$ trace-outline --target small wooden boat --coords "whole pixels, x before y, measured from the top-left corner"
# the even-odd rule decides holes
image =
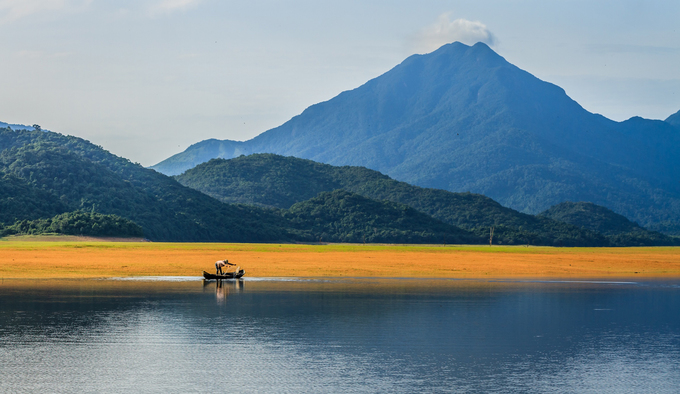
[[[225,273],[222,275],[216,274],[212,274],[205,271],[203,271],[203,275],[205,279],[221,280],[224,279],[238,279],[244,276],[245,272],[242,268],[241,270],[240,270],[236,272],[229,272]]]

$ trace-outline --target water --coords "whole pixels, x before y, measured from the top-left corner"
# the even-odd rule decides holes
[[[536,393],[680,393],[680,282],[647,281],[638,283],[516,282],[487,282],[436,280],[249,280],[223,283],[221,287],[189,278],[166,280],[3,281],[0,285],[0,392],[18,393],[51,392],[160,392],[318,393],[509,392]]]

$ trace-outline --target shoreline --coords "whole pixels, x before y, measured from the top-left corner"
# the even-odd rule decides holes
[[[323,245],[275,244],[162,243],[142,242],[66,241],[52,242],[34,241],[8,241],[4,239],[0,244],[0,279],[35,279],[118,278],[152,276],[200,276],[204,270],[210,272],[214,271],[214,261],[226,258],[246,270],[246,276],[252,278],[362,278],[499,279],[525,280],[565,279],[574,280],[668,278],[680,278],[680,247],[586,248],[565,248],[526,246],[510,246],[333,244]]]

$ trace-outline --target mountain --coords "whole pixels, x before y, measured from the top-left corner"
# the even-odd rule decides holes
[[[566,202],[553,206],[539,215],[597,232],[607,236],[613,246],[646,246],[679,245],[680,241],[654,231],[649,231],[624,217],[604,207],[586,202]]]
[[[290,209],[283,211],[283,215],[294,229],[298,238],[308,241],[341,242],[358,243],[362,242],[377,243],[390,243],[477,244],[485,242],[484,238],[476,236],[459,228],[434,219],[405,205],[373,200],[342,190],[337,190],[330,192],[323,192],[311,199],[294,204]]]
[[[453,42],[429,54],[412,56],[386,73],[353,90],[344,92],[330,100],[312,106],[282,125],[267,131],[248,141],[205,140],[151,168],[167,174],[178,174],[212,158],[230,158],[253,153],[272,153],[309,159],[327,164],[361,166],[379,171],[395,179],[424,187],[484,194],[504,205],[525,213],[537,213],[563,201],[588,201],[608,207],[646,226],[661,223],[680,223],[680,129],[667,122],[633,118],[623,122],[616,122],[585,110],[559,87],[539,79],[511,64],[482,43],[469,46]]]
[[[454,193],[443,190],[422,188],[394,180],[383,174],[366,168],[349,166],[337,167],[308,160],[271,154],[255,154],[231,159],[213,159],[175,177],[181,184],[196,189],[224,202],[250,204],[286,209],[297,203],[307,200],[321,193],[340,189],[376,200],[384,200],[406,205],[446,223],[472,231],[480,237],[488,237],[490,227],[495,227],[494,241],[501,244],[529,244],[567,246],[604,246],[608,244],[606,239],[598,233],[547,218],[524,214],[505,207],[485,196],[469,193]]]

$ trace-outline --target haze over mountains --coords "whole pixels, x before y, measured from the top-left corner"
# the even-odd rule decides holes
[[[505,206],[529,213],[539,213],[563,201],[587,201],[607,207],[646,227],[680,233],[680,113],[675,113],[664,122],[637,118],[616,122],[585,110],[557,86],[540,80],[509,63],[483,43],[470,46],[454,42],[426,55],[414,55],[386,73],[353,90],[344,92],[329,101],[314,105],[282,125],[245,142],[205,140],[152,167],[166,174],[178,174],[212,158],[231,158],[246,154],[266,152],[298,157],[335,165],[365,166],[414,185],[456,191],[470,191],[488,196]]]

